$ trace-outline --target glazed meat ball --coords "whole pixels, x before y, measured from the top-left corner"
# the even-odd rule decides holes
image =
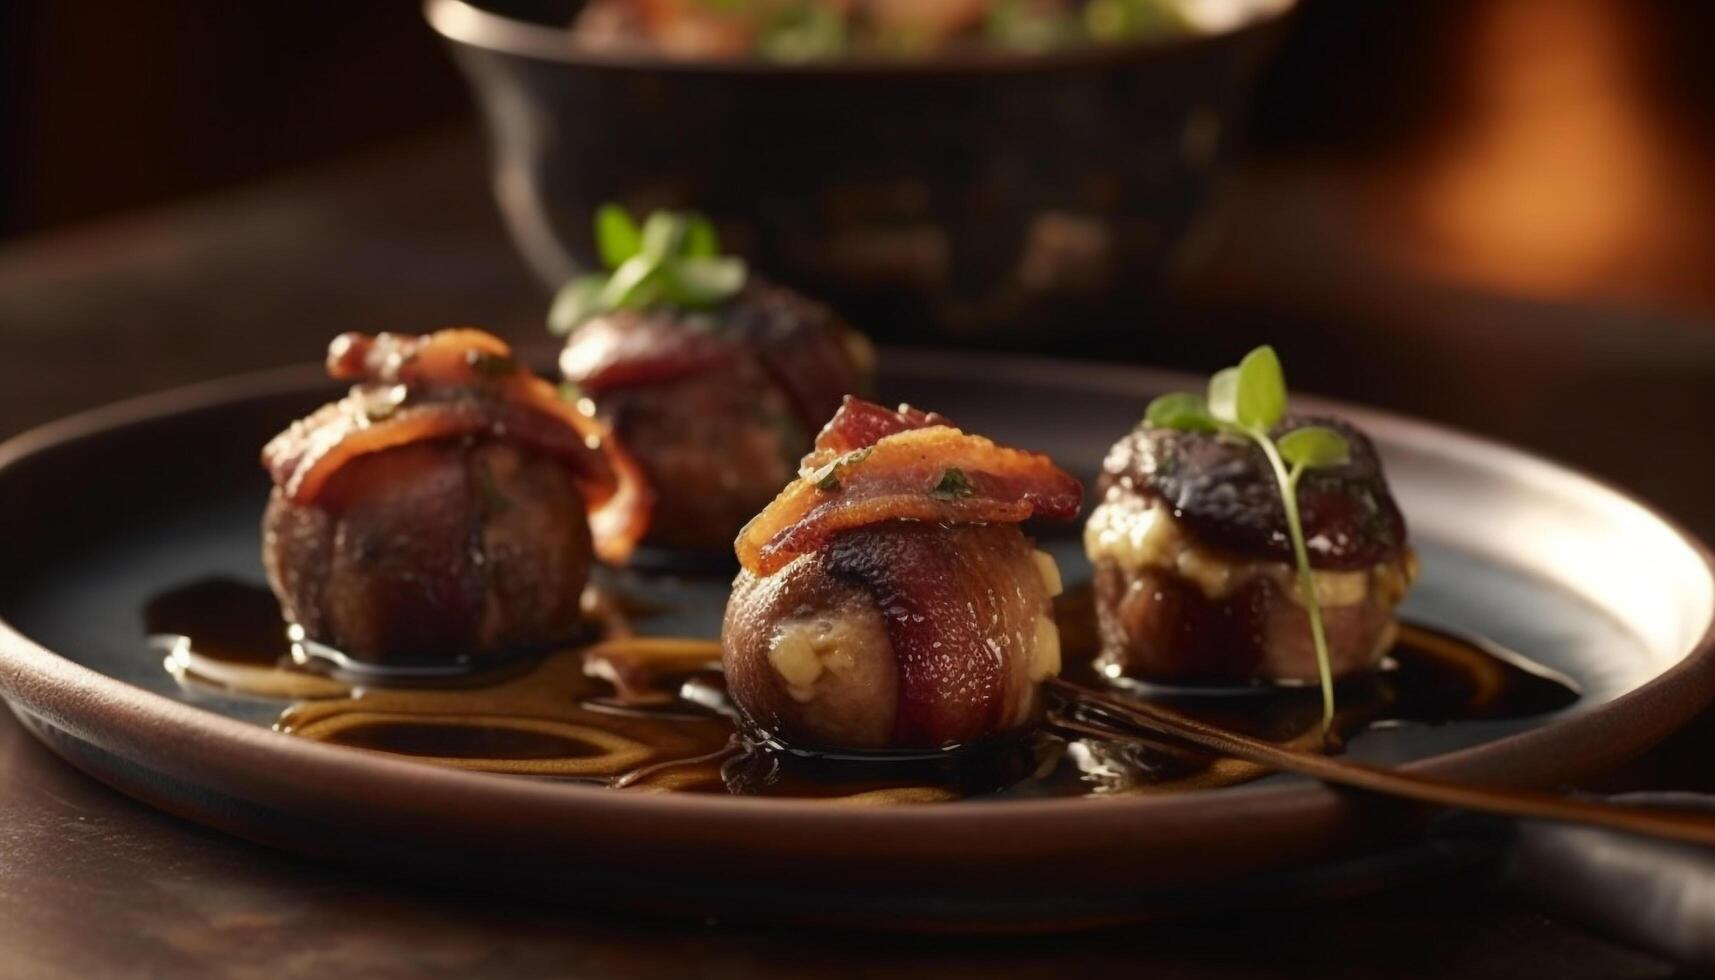
[[[603,392],[597,399],[598,412],[615,427],[644,468],[661,504],[646,540],[655,545],[694,551],[723,550],[735,534],[795,473],[795,459],[808,449],[807,435],[788,399],[749,358],[737,358],[728,369],[689,376],[668,384],[617,388]]]
[[[1040,714],[1040,683],[1060,671],[1060,646],[1050,604],[1061,584],[1053,559],[1033,547],[1016,525],[1029,517],[1068,520],[1078,512],[1082,487],[1045,457],[999,446],[958,430],[941,417],[904,409],[897,413],[850,398],[804,462],[800,477],[746,528],[737,545],[742,565],[722,625],[723,661],[730,691],[753,738],[774,745],[826,751],[915,752],[946,750],[1013,733],[1030,726]]]
[[[357,659],[380,660],[399,654],[440,657],[477,656],[568,640],[580,630],[580,597],[592,563],[589,523],[579,488],[563,464],[494,439],[414,444],[365,456],[340,470],[319,506],[296,505],[276,488],[264,518],[265,565],[287,617],[313,636]]]
[[[753,730],[771,741],[797,746],[864,750],[937,749],[968,743],[1032,724],[1040,713],[1039,682],[1060,672],[1060,648],[1050,604],[1059,582],[1052,561],[1011,525],[948,526],[895,520],[842,533],[821,550],[802,556],[771,577],[740,573],[722,630],[728,687]],[[947,639],[959,636],[981,637],[976,649]]]
[[[447,331],[425,337],[343,337],[330,352],[330,373],[360,381],[347,398],[325,407],[272,441],[263,456],[276,481],[263,521],[265,569],[286,616],[311,638],[360,661],[481,658],[569,640],[581,630],[580,596],[592,563],[591,506],[633,508],[597,425],[554,397],[551,387],[518,368],[501,342],[473,331]],[[604,543],[610,554],[624,553],[627,533],[608,512]]]
[[[1098,503],[1085,528],[1085,548],[1093,566],[1101,652],[1096,666],[1110,676],[1179,683],[1316,682],[1319,671],[1307,613],[1300,594],[1278,486],[1259,447],[1210,433],[1144,426],[1119,441],[1105,460]],[[1374,447],[1360,431],[1336,419],[1287,419],[1275,435],[1309,424],[1329,426],[1347,438],[1351,459],[1341,466],[1305,472],[1297,493],[1335,678],[1372,668],[1390,648],[1398,631],[1394,612],[1416,575],[1416,559],[1407,542],[1405,524],[1386,484]]]
[[[725,550],[746,521],[769,502],[794,473],[798,459],[811,449],[812,432],[839,406],[842,395],[867,388],[874,358],[867,342],[827,308],[785,288],[754,281],[719,310],[691,313],[666,308],[613,311],[577,328],[561,355],[562,374],[583,394],[643,468],[657,501],[647,543],[670,548],[709,552]]]

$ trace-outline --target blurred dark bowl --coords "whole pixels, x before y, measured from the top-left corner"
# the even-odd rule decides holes
[[[425,16],[448,43],[476,92],[493,142],[495,193],[516,242],[542,281],[555,287],[593,260],[588,221],[597,204],[614,199],[631,207],[696,206],[715,218],[730,249],[749,256],[757,269],[836,303],[863,328],[883,338],[1056,348],[1066,339],[1138,323],[1155,304],[1174,255],[1210,188],[1240,96],[1284,18],[1277,8],[1228,31],[1033,54],[971,48],[922,60],[850,59],[793,66],[755,60],[685,61],[635,52],[592,51],[577,44],[567,28],[577,3],[427,0]]]

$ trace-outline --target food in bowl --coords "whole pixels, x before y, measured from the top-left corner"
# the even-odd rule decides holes
[[[594,0],[582,10],[573,27],[584,43],[618,47],[645,47],[676,57],[696,59],[753,56],[782,61],[800,61],[851,55],[926,56],[951,46],[987,45],[1012,50],[1044,50],[1084,43],[1113,42],[1194,31],[1197,4],[1174,0]]]

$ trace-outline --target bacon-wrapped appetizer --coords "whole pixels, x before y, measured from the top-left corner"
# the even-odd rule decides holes
[[[903,407],[898,413],[849,396],[803,461],[798,478],[744,528],[735,546],[742,565],[722,624],[723,662],[730,692],[752,734],[767,742],[812,749],[861,751],[930,751],[968,744],[1031,724],[1040,709],[1039,683],[1060,671],[1059,639],[1050,603],[1061,587],[1053,559],[1033,547],[1017,525],[1030,517],[1069,521],[1079,513],[1083,488],[1045,456],[1005,447],[959,430],[943,417]]]
[[[720,257],[706,221],[694,216],[657,214],[638,232],[623,211],[610,209],[597,224],[613,273],[572,284],[550,322],[572,332],[559,360],[564,378],[584,395],[644,469],[659,505],[649,531],[650,544],[709,553],[726,548],[745,521],[763,507],[791,476],[797,459],[810,449],[811,432],[838,408],[843,393],[866,389],[873,358],[868,343],[825,306],[792,291],[745,276],[739,260]],[[656,253],[647,250],[652,239],[665,242]]]
[[[1342,420],[1283,417],[1284,387],[1271,417],[1245,424],[1217,420],[1197,407],[1170,403],[1114,445],[1098,484],[1099,502],[1086,525],[1085,546],[1091,560],[1102,650],[1097,666],[1112,676],[1185,683],[1315,682],[1324,677],[1317,658],[1318,633],[1326,644],[1328,680],[1372,667],[1392,645],[1397,630],[1394,612],[1416,574],[1416,561],[1374,448],[1362,433]],[[1312,583],[1321,624],[1312,624],[1305,582]],[[1266,347],[1260,357],[1279,378],[1278,364]]]
[[[311,638],[357,659],[380,662],[399,658],[480,656],[565,640],[580,629],[579,601],[594,550],[607,561],[623,561],[647,522],[647,493],[632,463],[612,444],[597,421],[559,398],[554,387],[515,362],[506,343],[475,329],[448,329],[424,336],[345,334],[331,344],[326,367],[333,378],[355,382],[350,394],[296,422],[267,445],[261,457],[275,484],[264,520],[264,564],[286,616]]]

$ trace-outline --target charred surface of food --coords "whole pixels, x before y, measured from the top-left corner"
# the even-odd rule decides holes
[[[866,341],[826,307],[793,292],[752,279],[740,294],[716,310],[688,312],[664,307],[610,312],[577,326],[561,356],[562,374],[584,395],[642,465],[659,503],[648,541],[668,547],[707,551],[723,550],[737,532],[792,476],[796,460],[811,448],[811,432],[838,407],[842,394],[867,388],[874,358]]]
[[[362,661],[478,657],[569,640],[581,629],[580,597],[592,559],[592,534],[603,557],[624,558],[646,518],[646,500],[633,466],[608,440],[597,422],[561,401],[552,387],[515,364],[505,343],[475,330],[452,330],[422,337],[345,335],[329,348],[329,375],[357,382],[347,397],[320,409],[270,442],[262,457],[276,484],[264,518],[264,564],[286,616],[311,638]]]
[[[1031,516],[1070,519],[1082,500],[1079,484],[1041,455],[1009,449],[959,431],[939,416],[903,409],[896,413],[849,397],[803,462],[799,477],[743,530],[736,547],[742,564],[723,624],[723,663],[734,700],[755,738],[791,747],[847,751],[935,751],[1021,730],[1040,716],[1039,681],[1060,671],[1059,637],[1050,606],[1061,585],[1052,559],[1034,549],[1016,525]]]
[[[904,406],[896,413],[848,395],[838,413],[818,435],[814,450],[801,461],[799,478],[783,489],[768,507],[745,526],[735,545],[743,567],[760,575],[771,574],[799,556],[814,550],[842,531],[888,520],[911,520],[945,524],[974,523],[1017,524],[1033,517],[1061,521],[1074,519],[1082,504],[1082,485],[1042,454],[1009,448],[959,430],[943,417]]]
[[[1031,543],[1012,525],[940,525],[918,522],[890,521],[845,532],[766,578],[741,573],[723,628],[728,687],[756,730],[792,743],[855,749],[937,748],[967,744],[1033,723],[1040,716],[1039,682],[1060,672],[1059,638],[1051,617],[1051,594]]]
[[[1290,562],[1293,556],[1280,492],[1264,453],[1255,445],[1208,432],[1162,428],[1143,425],[1120,440],[1107,455],[1097,489],[1104,501],[1113,488],[1166,504],[1172,514],[1200,543],[1242,557]],[[1305,471],[1297,486],[1300,511],[1312,563],[1316,568],[1348,570],[1368,567],[1398,556],[1407,541],[1404,520],[1385,481],[1375,449],[1367,437],[1343,420],[1292,416],[1274,430],[1276,437],[1310,425],[1326,426],[1344,436],[1349,448],[1349,460],[1341,465]]]
[[[1258,445],[1218,434],[1143,425],[1114,445],[1098,484],[1100,501],[1085,530],[1086,550],[1094,567],[1103,670],[1110,675],[1182,683],[1314,682],[1319,674],[1309,621],[1297,583],[1280,489]],[[1305,471],[1297,486],[1301,520],[1335,677],[1373,667],[1396,636],[1394,610],[1416,576],[1416,560],[1407,543],[1405,523],[1386,483],[1374,447],[1360,431],[1337,419],[1289,418],[1275,430],[1277,436],[1308,425],[1326,426],[1346,438],[1351,457],[1341,465]]]

